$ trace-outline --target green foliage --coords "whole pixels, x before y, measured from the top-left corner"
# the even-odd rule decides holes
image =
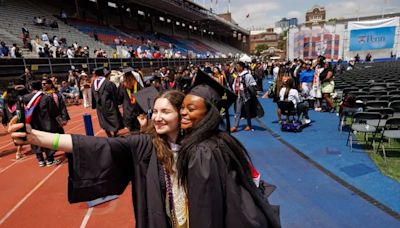
[[[255,52],[261,53],[263,51],[268,49],[270,47],[266,44],[258,44],[255,49],[257,51]]]

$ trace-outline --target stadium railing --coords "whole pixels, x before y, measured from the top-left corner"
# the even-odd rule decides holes
[[[156,69],[165,66],[172,68],[190,64],[197,65],[201,65],[207,62],[212,63],[225,63],[230,61],[234,61],[234,59],[224,58],[219,59],[215,58],[203,59],[142,59],[106,58],[74,58],[70,59],[66,58],[34,58],[30,59],[26,58],[18,58],[14,59],[0,59],[0,81],[9,80],[24,73],[26,67],[29,67],[35,75],[47,73],[45,74],[55,74],[64,73],[73,68],[83,70],[89,72],[97,67],[107,67],[109,70],[118,69],[125,66],[133,66],[134,68],[149,69]]]

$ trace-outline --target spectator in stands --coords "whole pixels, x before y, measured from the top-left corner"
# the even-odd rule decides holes
[[[48,57],[52,58],[53,56],[53,54],[52,49],[51,51],[48,44],[45,44],[45,46],[43,50],[45,54],[45,57],[50,58]]]
[[[62,21],[66,24],[67,24],[67,19],[68,17],[66,12],[62,9],[60,12],[60,17]]]
[[[30,37],[28,27],[27,29],[25,22],[22,28],[22,38],[25,49],[26,47],[27,49],[28,45]]]
[[[87,46],[86,45],[83,49],[83,57],[89,58],[89,47]]]
[[[52,21],[49,25],[50,27],[54,29],[58,29],[58,25],[57,21],[53,20],[55,21]]]
[[[56,50],[56,51],[55,55],[56,53],[56,58],[63,58],[64,57],[64,53],[62,49],[63,48],[58,47]]]
[[[97,31],[93,31],[93,36],[95,40],[95,41],[99,41],[98,36],[96,32]]]
[[[59,40],[58,42],[58,37],[57,36],[53,36],[53,46],[57,48],[58,47],[60,47]]]
[[[6,57],[8,57],[10,52],[8,47],[6,46],[5,42],[1,41],[0,44],[0,56],[1,58]]]
[[[39,47],[39,51],[38,54],[39,58],[45,58],[46,56],[46,55],[42,47]]]
[[[22,52],[21,54],[20,49],[16,43],[14,43],[12,48],[11,49],[10,54],[11,58],[21,58],[22,56]]]
[[[48,43],[49,43],[49,38],[47,32],[46,32],[42,34],[42,40],[45,44]]]
[[[66,52],[68,58],[74,58],[75,57],[75,53],[73,47],[69,46],[67,50],[67,54]]]
[[[67,42],[66,38],[62,37],[61,39],[60,37],[60,42],[61,46],[66,47],[67,47]]]

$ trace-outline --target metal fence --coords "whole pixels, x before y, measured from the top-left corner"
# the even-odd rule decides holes
[[[4,90],[10,82],[11,82],[18,76],[24,73],[27,66],[32,72],[32,73],[36,79],[43,74],[52,74],[60,76],[64,75],[65,76],[68,71],[73,68],[90,72],[95,68],[100,67],[106,67],[110,70],[117,69],[121,67],[130,66],[143,69],[146,72],[165,66],[171,68],[192,64],[197,65],[201,65],[207,62],[212,63],[224,63],[235,60],[226,58],[220,59],[127,59],[95,58],[75,58],[71,59],[65,58],[36,58],[28,59],[24,58],[8,59],[0,59],[0,90]]]
[[[75,58],[71,59],[65,58],[36,58],[32,59],[19,58],[15,59],[0,59],[0,79],[7,77],[14,77],[23,74],[26,67],[29,67],[35,75],[47,73],[48,74],[54,74],[65,73],[73,67],[76,69],[81,69],[89,72],[95,68],[100,67],[106,67],[110,70],[116,69],[127,66],[133,66],[134,68],[151,69],[159,68],[165,66],[172,68],[180,66],[184,66],[189,64],[200,65],[206,62],[215,63],[225,63],[234,60],[232,59],[155,59],[125,59],[119,58],[115,59],[107,58]]]

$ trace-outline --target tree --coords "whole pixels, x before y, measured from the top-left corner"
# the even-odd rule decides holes
[[[261,53],[263,51],[268,49],[270,47],[266,44],[258,44],[255,49],[257,53]]]

